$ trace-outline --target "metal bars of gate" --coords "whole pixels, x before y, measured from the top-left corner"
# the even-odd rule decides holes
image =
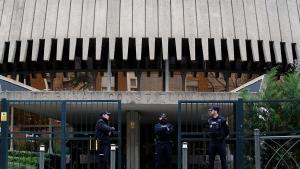
[[[293,161],[300,161],[300,143],[296,144],[292,147],[293,144],[300,140],[292,137],[295,135],[299,135],[300,133],[299,127],[300,109],[300,100],[290,100],[257,100],[243,101],[244,107],[244,111],[245,119],[244,117],[245,150],[244,155],[247,159],[245,162],[244,167],[246,169],[255,168],[254,156],[254,145],[253,130],[258,128],[261,132],[259,136],[260,138],[261,157],[257,157],[261,160],[261,167],[266,169],[271,168],[275,166],[278,168],[299,168],[299,164]]]
[[[8,121],[1,124],[1,155],[0,159],[1,169],[14,168],[35,168],[38,164],[38,153],[40,145],[45,145],[46,150],[45,163],[45,168],[59,168],[63,169],[67,168],[84,169],[86,168],[91,169],[96,168],[96,149],[97,145],[95,139],[95,125],[101,111],[109,111],[113,113],[112,118],[111,125],[115,126],[117,132],[113,133],[113,143],[117,144],[119,148],[117,154],[116,166],[121,169],[121,134],[122,136],[121,127],[122,118],[121,111],[121,102],[118,100],[94,100],[90,101],[84,100],[47,100],[43,101],[23,100],[10,100],[2,99],[2,112],[8,112]],[[10,124],[10,133],[8,129]]]
[[[220,115],[226,118],[229,124],[230,130],[230,136],[228,140],[227,155],[228,164],[228,168],[243,168],[243,109],[242,100],[238,100],[230,101],[216,101],[180,100],[178,103],[178,111],[177,115],[178,127],[178,153],[178,169],[182,169],[182,142],[188,142],[188,168],[190,169],[207,168],[208,162],[207,163],[208,155],[208,142],[207,131],[208,127],[207,123],[208,117],[208,108],[212,106],[216,106],[220,107]],[[234,154],[230,153],[234,151]]]

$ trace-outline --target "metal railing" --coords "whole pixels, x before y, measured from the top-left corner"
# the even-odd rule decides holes
[[[47,100],[43,101],[23,100],[10,100],[2,99],[2,112],[7,112],[8,116],[7,121],[1,123],[0,167],[1,169],[26,167],[35,168],[39,166],[39,161],[40,153],[39,146],[44,144],[44,164],[45,168],[58,168],[62,169],[69,168],[81,168],[85,166],[89,169],[93,169],[97,166],[95,131],[95,125],[101,111],[109,111],[112,113],[111,120],[111,124],[118,130],[112,134],[112,142],[120,147],[113,152],[116,154],[114,167],[121,168],[121,138],[122,132],[121,124],[122,120],[121,111],[121,102],[118,100]]]
[[[298,150],[300,150],[295,146],[300,145],[300,134],[298,135],[289,135],[281,136],[277,135],[275,136],[261,135],[260,130],[255,128],[254,133],[255,155],[255,169],[259,169],[264,168],[264,169],[273,168],[275,169],[285,167],[283,168],[292,169],[296,169],[300,168],[300,162],[296,159],[298,155],[294,152],[292,152],[293,149]],[[268,153],[269,157],[263,164],[263,166],[261,162],[262,158],[262,152],[260,151],[267,151],[263,153]]]

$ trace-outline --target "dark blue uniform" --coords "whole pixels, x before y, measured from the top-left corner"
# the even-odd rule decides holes
[[[222,117],[218,116],[217,118],[210,117],[208,120],[209,130],[208,129],[208,134],[210,139],[209,146],[209,169],[214,169],[214,163],[216,154],[219,154],[220,156],[221,161],[222,169],[227,169],[226,160],[226,147],[225,138],[228,136],[229,132],[228,126],[226,120]]]
[[[114,128],[109,126],[107,120],[103,118],[102,118],[96,122],[96,137],[98,144],[98,160],[98,169],[109,169],[109,165],[110,147],[110,139],[109,139],[111,132],[115,130]]]
[[[171,165],[172,151],[171,139],[174,129],[173,125],[169,123],[162,121],[158,122],[160,123],[155,124],[155,133],[156,137],[155,148],[155,169],[171,169]]]

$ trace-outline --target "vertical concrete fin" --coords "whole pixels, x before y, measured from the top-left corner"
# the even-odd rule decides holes
[[[273,46],[275,55],[276,63],[282,63],[282,59],[281,50],[280,42],[278,41],[274,41]]]
[[[4,52],[5,48],[5,41],[1,40],[0,41],[0,62],[2,65],[4,57],[4,54],[5,50]]]
[[[295,44],[296,46],[295,45],[296,54],[298,61],[300,60],[300,42],[299,42]],[[299,64],[300,64],[300,63],[299,63]]]
[[[219,39],[215,38],[214,40],[215,46],[216,60],[217,61],[221,61],[222,60],[221,47],[221,39]]]
[[[26,60],[27,53],[28,47],[28,41],[26,40],[22,40],[21,43],[20,56],[20,60],[18,61],[23,62],[27,61]]]
[[[182,39],[180,38],[175,38],[176,50],[176,56],[178,61],[182,60]]]
[[[9,54],[8,61],[9,63],[13,63],[15,58],[16,50],[16,41],[12,40],[11,42],[10,40],[9,50]]]
[[[259,57],[258,46],[257,40],[251,40],[251,48],[253,56],[253,60],[254,62],[258,62],[259,61]]]
[[[247,61],[247,54],[246,47],[246,43],[245,39],[240,39],[239,42],[240,52],[241,60],[243,61]]]
[[[58,38],[57,41],[57,51],[56,60],[60,61],[61,59],[62,61],[63,48],[64,42],[64,38]]]
[[[293,62],[293,58],[292,47],[291,43],[287,43],[286,41],[285,46],[286,56],[287,58],[286,59],[288,64],[292,64]]]
[[[72,61],[75,59],[75,55],[76,43],[76,38],[70,38],[70,42],[69,55],[69,60]]]
[[[154,60],[155,58],[155,38],[149,38],[151,37],[148,38],[149,44],[148,42],[149,46],[149,52],[150,60]]]
[[[122,37],[122,41],[123,55],[123,60],[127,60],[128,58],[128,53],[129,43],[129,39],[124,37],[123,39]]]
[[[88,58],[89,43],[89,38],[85,37],[83,39],[83,47],[82,60],[86,61]]]
[[[52,41],[51,38],[47,38],[45,39],[44,54],[44,61],[49,61],[50,57],[51,45]],[[57,49],[58,51],[58,48]]]
[[[135,39],[136,41],[136,58],[139,62],[141,60],[142,50],[142,38],[139,37]]]
[[[96,51],[95,56],[96,54],[96,60],[100,61],[99,60],[101,59],[102,45],[102,37],[100,38],[101,37],[97,38],[96,39]]]
[[[234,61],[235,60],[234,57],[234,50],[233,43],[233,39],[229,38],[227,38],[227,45],[228,57],[229,61]]]
[[[40,40],[39,39],[35,39],[33,40],[32,53],[32,61],[37,61],[39,48]]]
[[[264,54],[265,62],[271,62],[271,58],[270,49],[269,41],[265,40],[263,40],[263,48]]]
[[[189,38],[189,43],[190,57],[191,61],[195,61],[196,59],[196,58],[195,54],[196,56],[195,51],[195,38]]]
[[[208,61],[209,60],[208,49],[208,38],[204,38],[200,39],[202,40],[202,45],[203,53],[203,57],[204,61]]]
[[[168,60],[168,38],[166,37],[162,37],[162,46],[163,60]]]
[[[110,60],[114,60],[115,46],[115,40],[116,42],[115,37],[114,39],[113,37],[109,39],[109,58]]]

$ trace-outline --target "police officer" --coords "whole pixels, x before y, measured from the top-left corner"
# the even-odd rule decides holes
[[[171,169],[172,148],[171,138],[174,130],[174,126],[167,121],[167,117],[165,113],[162,113],[159,118],[159,122],[154,126],[155,132],[155,137],[156,135],[155,142],[155,169]]]
[[[98,145],[97,158],[98,156],[98,169],[109,169],[109,165],[110,147],[110,141],[109,137],[110,137],[113,131],[115,131],[115,128],[109,126],[109,120],[111,113],[110,113],[106,111],[101,113],[100,118],[97,122],[96,125],[96,137]]]
[[[209,116],[208,123],[209,126],[208,133],[210,139],[209,144],[209,169],[214,169],[214,165],[215,157],[218,153],[220,156],[222,169],[227,169],[226,160],[226,145],[225,140],[229,133],[229,130],[226,119],[220,116],[219,115],[220,108],[216,106],[214,106],[208,109],[210,117]]]

